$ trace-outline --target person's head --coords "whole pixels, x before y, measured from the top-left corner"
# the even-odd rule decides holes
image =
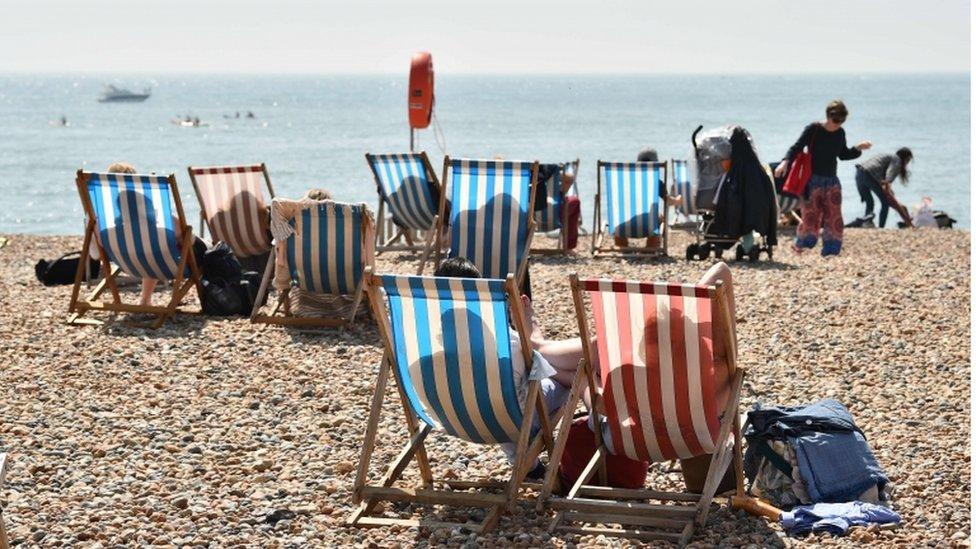
[[[481,278],[481,274],[475,265],[465,258],[459,257],[454,257],[443,261],[434,272],[434,276],[443,277],[466,278]]]
[[[132,165],[125,162],[114,162],[108,166],[107,171],[109,173],[131,174],[135,174],[138,172]]]
[[[907,184],[909,179],[910,173],[908,169],[908,165],[914,158],[911,150],[907,147],[901,147],[895,152],[900,161],[900,165],[899,176],[903,184]]]
[[[304,199],[309,200],[332,200],[332,195],[327,191],[323,189],[315,188],[317,189],[311,189],[306,192]]]
[[[848,115],[848,111],[845,104],[840,100],[833,100],[826,106],[826,116],[828,120],[839,126],[843,124],[846,120]]]
[[[645,148],[638,153],[637,160],[639,162],[657,162],[659,159],[656,149],[652,148]]]

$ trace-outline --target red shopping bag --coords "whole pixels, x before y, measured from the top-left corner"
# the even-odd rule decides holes
[[[795,156],[790,167],[787,177],[782,189],[781,194],[790,195],[797,197],[802,197],[806,186],[812,174],[812,145],[819,126],[817,126],[813,133],[807,146]]]

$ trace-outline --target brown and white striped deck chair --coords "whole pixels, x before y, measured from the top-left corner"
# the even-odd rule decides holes
[[[590,338],[585,300],[589,302],[596,334],[600,380],[586,357],[581,364],[589,378],[588,387],[598,420],[592,423],[598,447],[566,497],[550,497],[558,466],[569,432],[559,434],[542,493],[557,514],[550,528],[554,531],[672,541],[682,546],[690,540],[696,523],[703,526],[719,485],[733,461],[737,496],[744,496],[740,428],[737,411],[744,371],[736,366],[735,324],[726,304],[723,287],[607,280],[579,280],[572,274],[571,283],[585,356],[590,358]],[[712,455],[702,494],[673,491],[606,487],[606,457],[613,454],[651,463]],[[724,324],[726,356],[714,356],[713,326]],[[721,411],[716,394],[718,379],[728,379],[731,386],[729,401]],[[728,368],[729,377],[716,376],[717,368]],[[565,410],[574,411],[577,402],[567,402]],[[604,486],[591,482],[596,475]]]
[[[275,237],[275,255],[268,263],[251,316],[252,322],[309,327],[341,327],[354,320],[363,296],[363,271],[374,264],[375,228],[372,215],[365,204],[352,204],[323,200],[292,200],[277,198],[272,201],[272,224]],[[336,310],[334,316],[296,316],[291,309],[289,294],[296,286],[305,292],[321,296],[333,296],[339,300],[345,297],[352,297],[348,310]],[[261,309],[273,277],[279,300],[270,315],[260,313]]]
[[[225,242],[239,259],[262,255],[271,250],[271,238],[269,228],[269,214],[265,197],[266,188],[269,200],[274,199],[274,193],[266,167],[263,163],[257,165],[209,167],[189,167],[188,171],[201,207],[201,235],[205,225],[214,242]]]

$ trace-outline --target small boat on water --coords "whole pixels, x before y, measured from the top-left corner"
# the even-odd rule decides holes
[[[99,102],[142,102],[149,98],[151,94],[150,88],[146,88],[142,93],[138,93],[125,89],[115,87],[114,85],[109,84],[105,86],[102,94],[98,99]]]

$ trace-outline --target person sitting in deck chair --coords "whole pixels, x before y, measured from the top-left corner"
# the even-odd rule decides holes
[[[659,183],[659,196],[666,198],[667,204],[671,206],[680,206],[682,198],[680,195],[676,196],[672,196],[668,194],[666,182],[662,179]],[[659,162],[659,157],[657,151],[653,148],[645,148],[638,153],[637,162]],[[660,247],[660,236],[648,236],[646,247],[651,248],[656,248]],[[621,248],[625,248],[629,246],[628,238],[624,237],[614,236],[615,245]],[[667,222],[662,215],[658,222],[662,223]]]
[[[154,278],[142,278],[141,291],[139,304],[143,306],[150,306],[152,301],[152,296],[158,281]],[[107,173],[134,174],[138,173],[134,166],[125,162],[115,162],[108,166]],[[198,236],[194,236],[193,252],[199,263],[208,247],[207,243]],[[182,231],[179,223],[174,223],[177,242],[180,242],[182,237]],[[90,256],[94,259],[98,259],[98,252],[97,248],[93,247]]]
[[[525,367],[518,352],[512,355],[514,364],[512,370],[520,402],[524,405],[529,378],[544,377],[540,383],[544,401],[550,414],[556,411],[565,403],[583,351],[579,338],[568,340],[549,340],[545,339],[536,319],[530,298],[523,294],[521,298],[526,317],[531,327],[531,334],[530,338],[534,352],[534,363],[528,377],[525,376]],[[461,278],[482,278],[481,272],[466,258],[456,257],[443,261],[435,272],[433,276]],[[505,443],[501,445],[510,463],[514,463],[516,444]],[[540,479],[545,473],[545,467],[537,461],[534,468],[527,475],[531,478]],[[521,345],[518,333],[510,327],[509,332],[512,348],[517,349]]]

